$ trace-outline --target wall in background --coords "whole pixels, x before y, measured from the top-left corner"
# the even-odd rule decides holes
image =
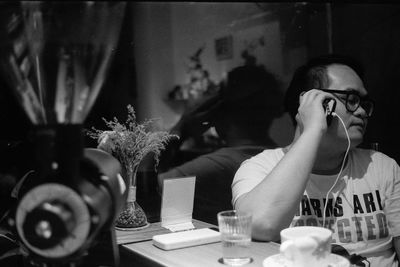
[[[188,3],[136,2],[131,4],[127,19],[133,23],[129,28],[125,23],[121,32],[120,45],[113,63],[113,67],[99,98],[88,119],[88,126],[104,127],[101,117],[110,118],[115,115],[123,121],[126,114],[126,104],[134,104],[139,119],[150,118],[160,118],[159,127],[168,130],[179,118],[185,106],[166,101],[167,94],[175,85],[187,83],[189,78],[187,71],[188,58],[204,45],[204,50],[200,57],[203,67],[209,71],[212,80],[218,81],[224,77],[227,71],[244,61],[240,54],[243,47],[243,37],[260,36],[260,32],[264,32],[265,49],[253,48],[259,63],[263,63],[287,84],[294,69],[310,57],[329,52],[328,28],[331,27],[333,52],[352,55],[360,60],[365,66],[365,74],[366,87],[376,102],[376,112],[370,120],[364,146],[372,142],[379,142],[381,151],[400,161],[400,140],[397,133],[394,129],[400,116],[397,102],[400,97],[396,82],[400,74],[400,37],[398,33],[400,29],[400,6],[385,4],[313,4],[307,3],[291,4],[217,3]],[[278,144],[284,145],[289,142],[294,131],[287,114],[274,122],[270,130],[271,136]],[[232,36],[233,54],[231,58],[218,59],[215,50],[215,40],[225,36]],[[325,11],[330,7],[332,20],[330,25]]]
[[[171,20],[171,6],[167,3],[143,3],[133,3],[133,28],[134,36],[133,40],[137,80],[137,95],[136,108],[138,115],[138,119],[155,118],[161,118],[160,122],[160,128],[170,125],[174,113],[165,103],[162,96],[165,96],[165,88],[169,88],[173,83],[174,71],[172,59],[173,48],[172,47]]]
[[[282,72],[282,51],[279,21],[272,13],[264,11],[254,4],[240,3],[197,3],[193,4],[181,3],[173,6],[173,11],[172,15],[173,21],[173,36],[175,80],[177,82],[185,82],[188,78],[186,74],[188,58],[195,53],[198,48],[205,47],[200,59],[204,64],[205,69],[209,71],[212,80],[219,81],[225,77],[228,71],[237,66],[244,64],[244,59],[241,55],[247,48],[257,59],[257,64],[263,64],[271,71],[281,76]],[[215,50],[216,40],[225,37],[232,37],[232,49],[231,54],[219,60]]]
[[[107,128],[102,118],[109,120],[112,120],[113,117],[117,117],[121,121],[126,121],[127,111],[126,105],[131,104],[135,104],[137,98],[136,81],[136,70],[133,41],[132,7],[130,3],[128,3],[125,12],[123,23],[120,32],[119,40],[117,48],[112,60],[109,71],[107,74],[107,78],[94,105],[85,122],[85,127],[88,129],[94,127],[98,129],[105,129]],[[97,146],[97,141],[85,135],[85,144],[90,147],[93,147]]]
[[[191,77],[188,72],[190,60],[197,52],[203,68],[209,72],[210,79],[216,83],[224,79],[228,71],[237,66],[244,64],[245,60],[254,57],[257,64],[261,64],[274,73],[282,80],[284,91],[295,67],[303,63],[308,58],[308,26],[310,18],[315,16],[309,12],[309,7],[299,8],[292,4],[274,4],[271,9],[268,4],[260,5],[252,3],[134,3],[134,35],[135,61],[137,72],[137,86],[138,96],[137,107],[139,118],[161,118],[160,128],[168,129],[177,122],[185,106],[177,102],[171,102],[167,100],[168,93],[177,85],[184,85],[190,82]],[[271,137],[280,145],[286,145],[291,139],[294,130],[287,114],[275,120],[271,128]],[[216,41],[221,39],[228,40],[231,39],[231,50],[226,53],[218,54],[216,48]],[[323,30],[315,31],[313,38],[319,35],[318,40],[325,38]]]

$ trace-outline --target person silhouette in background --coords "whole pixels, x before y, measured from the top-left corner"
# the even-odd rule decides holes
[[[180,136],[179,140],[172,142],[162,155],[159,167],[158,183],[160,188],[164,179],[173,177],[196,176],[196,184],[193,217],[200,220],[217,224],[217,213],[222,210],[232,209],[231,200],[231,185],[235,172],[244,160],[268,148],[276,147],[275,143],[269,136],[268,131],[273,120],[282,114],[281,108],[283,96],[280,90],[280,83],[274,75],[261,66],[239,66],[228,73],[227,80],[223,85],[218,94],[207,98],[192,109],[184,113],[176,125],[171,129],[171,133]],[[202,134],[214,125],[217,135],[223,140],[224,146],[214,151],[200,156],[173,168],[168,169],[168,163],[175,158],[181,144],[190,137]]]

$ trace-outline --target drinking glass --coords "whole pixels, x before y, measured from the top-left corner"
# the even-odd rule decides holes
[[[218,220],[219,230],[221,234],[222,248],[222,263],[233,266],[237,266],[241,265],[246,264],[252,261],[250,256],[251,236],[251,224],[252,218],[251,214],[239,212],[235,210],[225,211],[219,212],[217,216]]]

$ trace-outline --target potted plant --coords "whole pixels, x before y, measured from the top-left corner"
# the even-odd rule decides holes
[[[154,120],[147,120],[141,124],[136,121],[136,117],[134,109],[131,105],[127,105],[128,117],[125,124],[120,123],[115,117],[111,122],[103,118],[109,130],[104,131],[93,128],[88,134],[91,138],[97,139],[98,143],[98,148],[103,150],[109,153],[119,160],[123,171],[122,175],[129,189],[125,207],[118,217],[116,223],[116,227],[123,230],[136,229],[148,226],[147,217],[143,210],[136,201],[136,176],[140,162],[149,152],[153,152],[157,167],[159,160],[159,155],[171,138],[179,138],[175,135],[172,135],[165,131],[151,131]]]

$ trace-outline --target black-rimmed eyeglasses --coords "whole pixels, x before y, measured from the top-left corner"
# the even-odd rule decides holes
[[[371,117],[374,109],[374,103],[372,99],[371,99],[367,96],[360,96],[358,92],[356,91],[348,91],[329,89],[317,89],[328,93],[346,95],[346,98],[344,98],[338,97],[338,99],[342,101],[345,105],[347,111],[351,112],[355,112],[358,108],[360,106],[364,109],[367,115],[367,117]]]

